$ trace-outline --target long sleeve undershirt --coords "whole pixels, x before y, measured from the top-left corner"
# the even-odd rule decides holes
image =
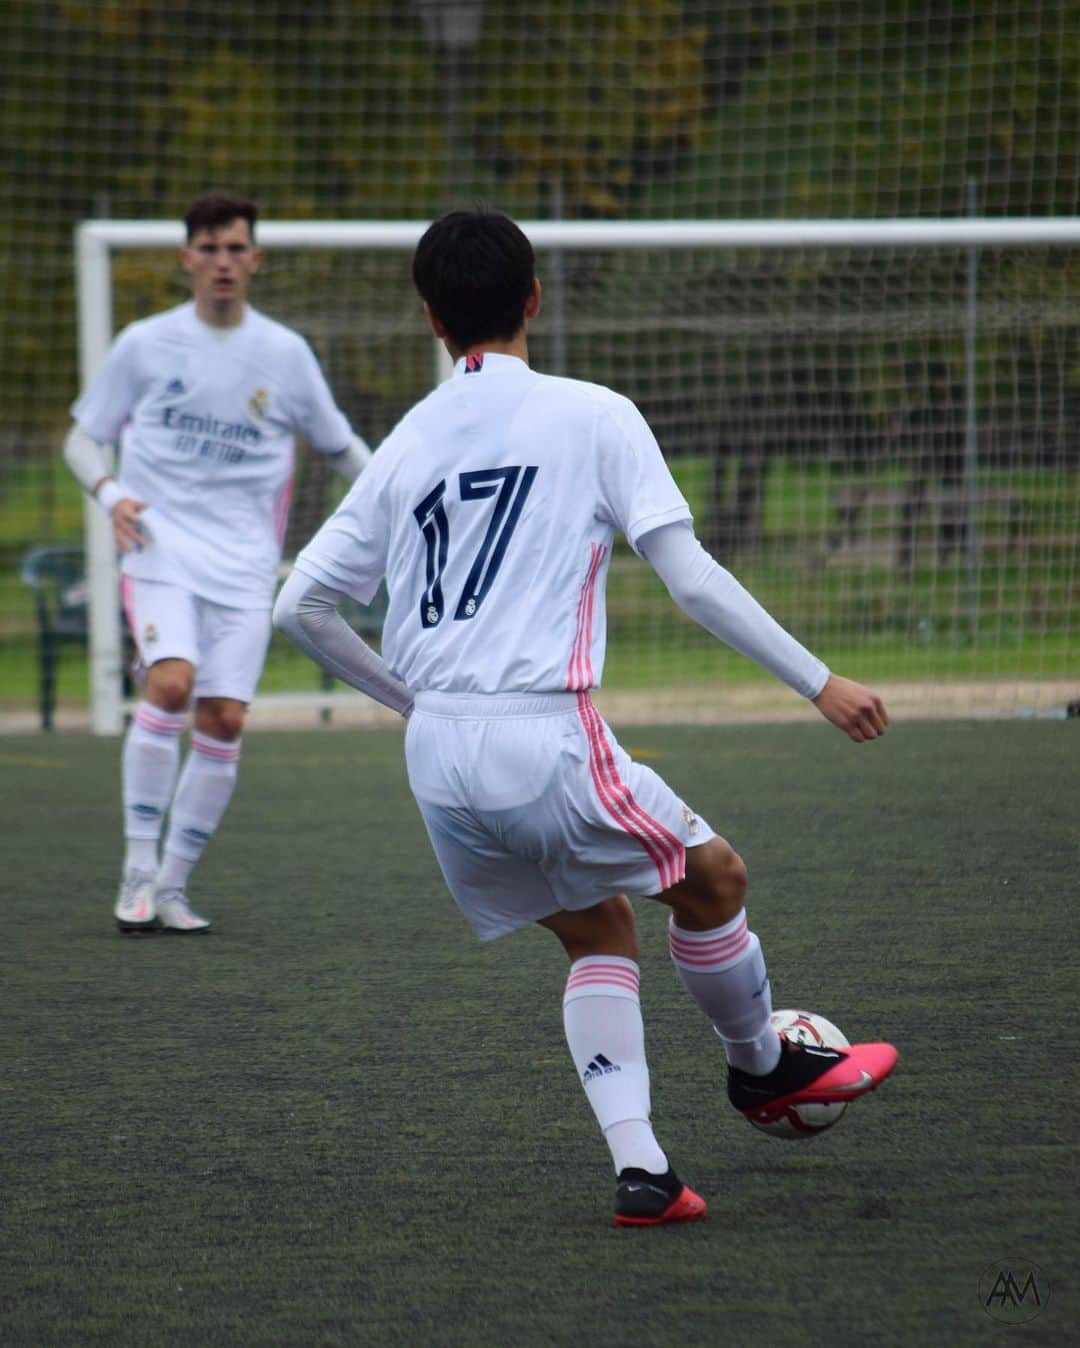
[[[706,630],[780,679],[804,697],[814,698],[822,691],[829,676],[829,669],[788,633],[727,570],[714,560],[698,541],[688,521],[666,524],[640,537],[638,548],[663,581],[676,605]]]
[[[297,569],[288,578],[278,596],[273,613],[274,624],[296,645],[325,670],[384,705],[406,717],[412,711],[413,693],[390,672],[384,661],[349,625],[337,610],[344,595],[319,583]]]

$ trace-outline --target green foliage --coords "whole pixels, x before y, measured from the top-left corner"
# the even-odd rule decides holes
[[[666,0],[602,7],[584,0],[544,0],[536,5],[484,0],[479,44],[455,58],[427,47],[414,11],[390,0],[323,0],[315,5],[108,0],[29,5],[2,0],[0,70],[8,95],[0,105],[0,163],[16,206],[0,220],[0,254],[10,263],[0,329],[4,355],[0,431],[32,438],[27,453],[52,441],[76,386],[71,228],[87,216],[177,218],[191,197],[217,183],[245,189],[275,218],[428,218],[455,195],[480,196],[522,215],[754,216],[956,214],[964,211],[967,178],[978,180],[979,210],[991,213],[1075,212],[1080,48],[1068,3],[1046,0],[1005,11],[995,5],[889,4],[789,3],[689,5]],[[176,298],[173,279],[148,277],[148,263],[126,260],[123,268],[139,272],[134,294],[151,308]],[[457,95],[458,137],[447,120],[450,87]],[[379,364],[360,360],[360,373],[377,378]],[[13,452],[0,440],[0,467]]]
[[[839,0],[820,0],[816,4],[769,3],[752,6],[718,6],[709,14],[711,67],[716,115],[711,120],[702,154],[676,184],[656,183],[646,196],[666,203],[662,214],[693,215],[703,209],[700,164],[713,167],[712,210],[718,217],[828,217],[951,216],[967,212],[967,182],[974,179],[980,215],[1073,214],[1078,207],[1077,148],[1080,58],[1075,5],[1040,2],[1011,7],[916,0],[899,7],[891,0],[871,0],[854,7]]]
[[[534,214],[554,213],[562,193],[560,214],[570,218],[625,215],[645,164],[653,172],[702,139],[704,113],[704,27],[687,27],[674,0],[656,0],[615,9],[602,19],[591,5],[550,0],[530,6],[494,5],[483,43],[489,77],[470,106],[480,156],[500,163],[509,197],[533,203]]]

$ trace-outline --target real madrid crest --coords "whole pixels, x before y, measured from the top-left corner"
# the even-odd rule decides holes
[[[262,388],[257,388],[253,393],[249,401],[249,408],[253,415],[260,418],[266,415],[268,404],[268,394],[266,389]]]

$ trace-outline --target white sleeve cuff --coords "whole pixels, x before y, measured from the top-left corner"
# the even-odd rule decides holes
[[[95,499],[109,517],[119,501],[130,495],[114,480],[110,478],[103,482],[96,493]]]
[[[76,422],[72,426],[64,442],[63,451],[64,460],[84,490],[93,495],[98,484],[112,473],[111,462],[106,448]]]

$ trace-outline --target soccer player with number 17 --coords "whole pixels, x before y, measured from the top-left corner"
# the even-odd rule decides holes
[[[661,576],[676,603],[708,630],[785,681],[857,743],[882,735],[888,718],[876,694],[831,672],[780,627],[697,543],[687,506],[644,419],[630,401],[601,386],[535,373],[528,365],[527,326],[541,308],[531,243],[512,221],[496,212],[458,210],[433,223],[417,246],[412,272],[430,324],[456,362],[453,376],[405,415],[337,510],[299,557],[275,607],[275,623],[325,668],[408,717],[406,757],[410,783],[451,894],[480,937],[487,940],[535,922],[555,933],[571,960],[562,1009],[570,1053],[615,1164],[615,1224],[639,1226],[701,1218],[706,1203],[677,1177],[652,1130],[634,915],[626,893],[648,896],[670,907],[669,951],[687,992],[713,1024],[726,1053],[731,1104],[756,1119],[802,1102],[848,1101],[876,1087],[894,1067],[897,1051],[883,1043],[817,1049],[782,1039],[770,1023],[771,995],[763,954],[744,912],[746,869],[737,853],[653,771],[628,758],[589,696],[600,683],[605,651],[605,583],[616,529]],[[385,575],[389,599],[380,660],[336,611],[344,594],[368,604]]]

